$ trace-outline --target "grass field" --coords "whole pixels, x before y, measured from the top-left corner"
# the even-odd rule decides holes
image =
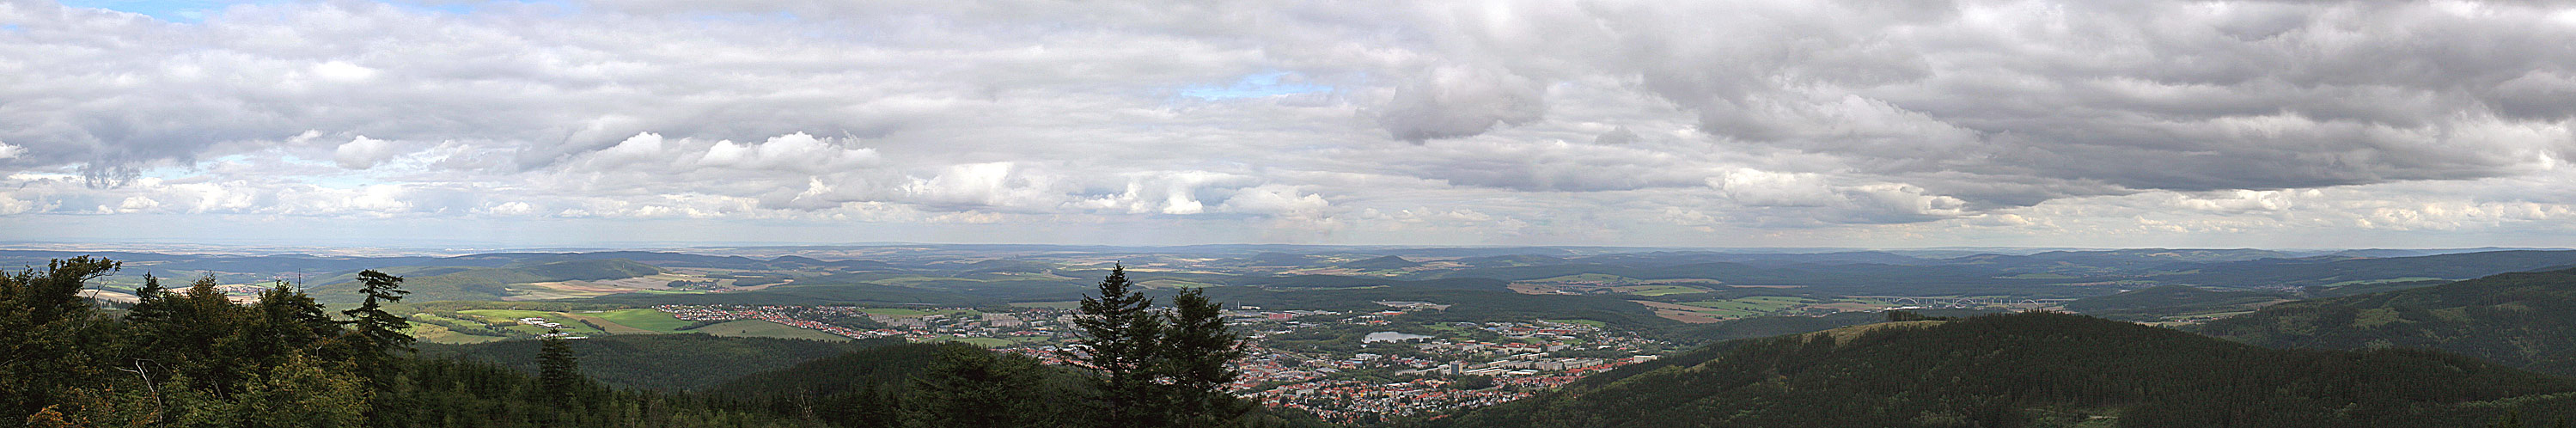
[[[599,318],[617,324],[644,330],[667,333],[677,332],[676,328],[688,325],[690,321],[680,320],[673,317],[668,313],[654,309],[622,309],[595,314]]]
[[[981,313],[970,310],[924,310],[901,308],[861,308],[860,312],[876,315],[883,315],[897,317],[914,317],[930,315],[957,315],[961,314],[972,315]]]
[[[1569,275],[1531,280],[1529,282],[1620,282],[1633,281],[1633,279],[1616,275],[1592,273]]]
[[[1018,342],[1003,339],[983,337],[956,338],[950,341],[956,342],[965,343],[987,348],[991,348],[1009,346]]]
[[[1548,319],[1543,321],[1553,322],[1557,323],[1576,324],[1585,325],[1597,328],[1605,327],[1607,323],[1600,321],[1585,319]]]
[[[414,323],[411,330],[405,332],[424,342],[450,344],[463,344],[478,343],[505,340],[501,337],[472,335],[458,333],[446,327],[434,324],[422,323]]]
[[[555,330],[583,335],[604,334],[610,333],[584,324],[569,314],[555,312],[507,309],[475,309],[457,311],[457,313],[483,319],[479,321],[489,325],[501,325],[502,329],[534,335],[547,333],[549,329],[532,325],[520,324],[515,320],[522,318],[543,318],[563,326]]]
[[[706,326],[692,331],[718,336],[737,337],[762,337],[838,341],[847,341],[849,338],[818,331],[803,329],[763,320],[739,320]]]
[[[1015,307],[1042,308],[1067,309],[1079,308],[1079,301],[1062,301],[1060,302],[1029,302],[1009,303],[1008,306]]]
[[[1677,294],[1704,293],[1709,291],[1707,290],[1693,287],[1675,286],[1647,286],[1627,288],[1627,293],[1642,296],[1659,296]]]

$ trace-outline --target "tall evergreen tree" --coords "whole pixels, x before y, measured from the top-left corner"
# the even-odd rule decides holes
[[[405,318],[385,311],[382,306],[387,303],[398,302],[410,292],[399,288],[403,278],[368,269],[356,275],[362,286],[363,299],[358,307],[340,312],[356,327],[344,335],[340,344],[350,359],[356,362],[361,375],[366,376],[375,386],[382,387],[392,379],[401,366],[395,363],[393,357],[410,350],[415,339],[403,331],[411,328]]]
[[[356,275],[362,286],[363,300],[358,307],[341,312],[351,318],[363,345],[385,352],[409,348],[414,339],[401,331],[410,327],[403,317],[386,312],[382,308],[383,304],[397,302],[411,292],[398,288],[403,278],[368,269]]]
[[[1161,318],[1151,311],[1152,300],[1141,293],[1128,281],[1121,263],[1097,286],[1096,295],[1082,298],[1075,323],[1082,337],[1069,346],[1068,357],[1082,367],[1096,371],[1101,403],[1096,422],[1105,427],[1145,427],[1164,426],[1160,412],[1150,408],[1161,386],[1152,367],[1164,353],[1159,345],[1162,333]]]
[[[1193,288],[1181,292],[1172,298],[1174,309],[1167,316],[1168,327],[1161,344],[1162,356],[1159,370],[1168,383],[1167,397],[1173,421],[1184,426],[1215,426],[1232,420],[1251,409],[1225,390],[1226,384],[1233,382],[1240,374],[1229,363],[1246,355],[1238,346],[1241,339],[1225,326],[1220,305],[1206,298],[1201,289]]]
[[[538,358],[541,386],[544,396],[558,403],[570,402],[574,394],[586,379],[579,371],[577,356],[562,337],[559,330],[550,330],[542,341]]]

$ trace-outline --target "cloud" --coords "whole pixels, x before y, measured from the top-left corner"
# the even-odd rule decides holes
[[[1056,221],[1119,224],[1160,232],[1217,222],[1274,240],[1595,243],[1634,238],[1699,245],[1715,234],[1796,244],[1949,239],[2136,239],[2156,231],[2229,231],[2230,236],[2315,236],[2313,227],[2376,231],[2523,230],[2556,233],[2576,158],[2576,47],[2567,5],[2511,2],[2312,2],[1670,1],[1432,1],[1385,7],[1286,2],[1176,8],[1157,3],[920,2],[855,5],[756,1],[498,5],[450,13],[368,2],[235,4],[189,24],[53,3],[0,6],[0,54],[12,58],[0,113],[1,214],[15,218],[133,214],[293,216],[315,222],[388,218],[691,219],[831,226],[855,222],[1022,227]]]
[[[373,139],[360,135],[348,142],[340,145],[334,150],[334,159],[340,167],[350,169],[368,169],[379,163],[400,154],[391,142]]]
[[[1436,68],[1395,89],[1393,97],[1378,114],[1376,121],[1397,139],[1418,142],[1429,139],[1463,137],[1482,133],[1497,126],[1520,125],[1541,119],[1546,109],[1542,85],[1537,81],[1502,70],[1451,66]]]

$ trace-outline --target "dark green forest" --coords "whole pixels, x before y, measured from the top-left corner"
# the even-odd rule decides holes
[[[2213,321],[2197,330],[2204,334],[2270,347],[2330,349],[2358,349],[2396,347],[2442,350],[2550,374],[2576,377],[2576,269],[2539,272],[2509,273],[2449,284],[2364,295],[2283,303],[2243,316]]]
[[[611,335],[568,341],[567,345],[584,359],[580,372],[592,379],[611,386],[672,391],[705,389],[747,375],[872,348],[903,343],[900,339],[874,339],[845,342],[753,337],[722,337],[698,334],[658,334],[654,335]],[[420,344],[420,356],[432,358],[452,358],[492,363],[533,373],[539,368],[537,341],[517,340],[465,345]]]
[[[1962,320],[1890,322],[1801,335],[1727,342],[1598,376],[1534,398],[1409,423],[1421,427],[1765,427],[1798,426],[1947,427],[2314,427],[2483,426],[2507,417],[2542,422],[2576,419],[2576,379],[2552,377],[2454,355],[2414,350],[2331,351],[2267,349],[2171,330],[2076,315],[2035,312],[1971,317]]]

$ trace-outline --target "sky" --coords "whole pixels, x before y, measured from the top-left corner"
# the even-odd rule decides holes
[[[2553,2],[1547,1],[590,1],[0,0],[0,240],[66,242],[586,245],[638,242],[767,243],[929,242],[1147,245],[1229,243],[1887,248],[1949,246],[2362,248],[2576,245],[2576,5]]]

